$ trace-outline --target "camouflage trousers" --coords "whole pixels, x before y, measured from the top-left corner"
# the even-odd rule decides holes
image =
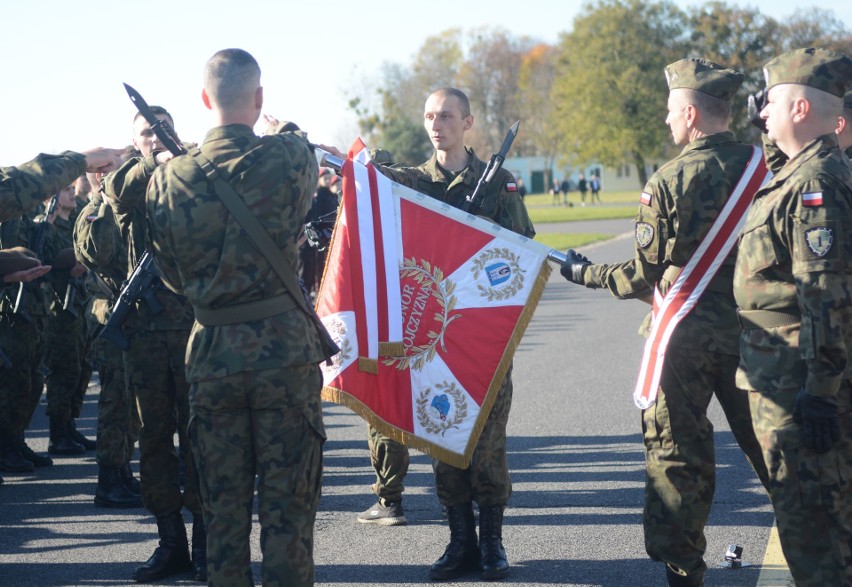
[[[388,502],[398,502],[402,500],[402,494],[404,490],[403,482],[409,468],[410,460],[408,448],[404,445],[383,435],[380,431],[370,426],[368,430],[368,444],[371,463],[376,473],[376,480],[372,487],[373,492],[380,498]]]
[[[40,399],[44,385],[44,380],[41,366],[44,347],[44,334],[46,326],[46,316],[31,315],[29,322],[17,316],[7,314],[0,316],[0,346],[8,357],[11,365],[0,368],[0,432],[14,436],[22,432],[27,428]]]
[[[262,584],[268,587],[300,587],[314,584],[313,535],[322,479],[322,445],[325,438],[320,401],[321,377],[316,365],[301,365],[281,369],[240,373],[209,381],[193,382],[190,397],[192,414],[189,428],[193,454],[197,464],[207,532],[208,578],[209,585],[253,586],[249,543],[252,521],[252,505],[257,478],[258,510],[262,556]]]
[[[497,393],[494,403],[475,448],[468,468],[460,469],[434,459],[433,466],[437,496],[443,506],[450,507],[475,501],[481,506],[499,506],[506,505],[511,495],[511,483],[507,462],[506,429],[511,405],[513,388],[510,367]]]
[[[99,465],[111,467],[120,467],[131,460],[134,446],[139,434],[139,417],[135,401],[126,385],[122,351],[104,339],[96,339],[92,346],[93,359],[98,371],[100,387],[97,422],[97,447],[96,460]]]
[[[642,424],[646,461],[644,528],[646,551],[653,560],[665,562],[676,571],[699,577],[707,570],[703,555],[706,548],[704,529],[715,493],[715,456],[713,427],[707,416],[707,409],[714,393],[723,409],[734,436],[764,486],[768,488],[768,473],[751,422],[748,393],[734,385],[738,357],[670,346],[667,350],[656,404],[642,412]]]
[[[141,493],[144,505],[153,515],[163,515],[185,507],[194,514],[201,514],[196,473],[191,458],[185,458],[186,471],[183,494],[180,487],[180,461],[174,445],[174,436],[176,432],[184,454],[189,455],[187,429],[189,418],[188,394],[190,389],[185,376],[184,358],[189,332],[184,330],[159,330],[155,331],[127,329],[130,350],[124,353],[125,379],[128,392],[136,399],[141,425],[139,436]]]
[[[757,436],[763,449],[770,476],[770,496],[775,513],[782,549],[797,587],[839,587],[852,585],[852,475],[852,382],[845,380],[838,391],[841,438],[829,451],[821,455],[803,447],[801,427],[793,421],[793,411],[797,389],[750,392],[751,411]]]
[[[47,325],[44,358],[47,407],[46,412],[49,417],[66,421],[80,416],[85,393],[92,375],[92,368],[89,356],[88,329],[83,315],[76,317],[69,312],[60,309],[49,316]]]

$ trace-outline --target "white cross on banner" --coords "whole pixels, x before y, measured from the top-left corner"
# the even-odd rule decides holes
[[[388,436],[457,467],[467,467],[498,390],[551,272],[546,260],[550,248],[394,182],[377,171],[360,140],[355,143],[343,168],[343,203],[329,249],[327,265],[317,302],[317,313],[341,349],[331,366],[323,365],[323,399],[348,406]]]

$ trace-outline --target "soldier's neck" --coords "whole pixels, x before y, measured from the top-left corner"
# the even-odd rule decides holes
[[[443,168],[453,172],[457,172],[463,170],[468,164],[469,155],[462,145],[462,146],[451,151],[437,150],[437,161]]]

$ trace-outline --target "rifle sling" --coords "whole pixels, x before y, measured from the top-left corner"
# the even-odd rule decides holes
[[[275,315],[293,307],[298,307],[313,320],[316,315],[308,309],[303,295],[292,270],[287,267],[284,261],[284,257],[279,248],[239,195],[222,177],[214,163],[201,153],[200,149],[195,149],[191,153],[214,186],[215,192],[237,222],[246,232],[259,252],[265,257],[281,280],[295,304],[288,307],[282,305],[279,311],[270,315]]]

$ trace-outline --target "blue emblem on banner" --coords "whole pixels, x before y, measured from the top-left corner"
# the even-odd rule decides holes
[[[485,267],[485,271],[491,285],[494,286],[505,282],[511,278],[511,269],[507,263],[499,262]]]
[[[448,397],[445,393],[432,398],[431,407],[436,416],[439,416],[442,421],[445,421],[449,412],[451,405]]]

